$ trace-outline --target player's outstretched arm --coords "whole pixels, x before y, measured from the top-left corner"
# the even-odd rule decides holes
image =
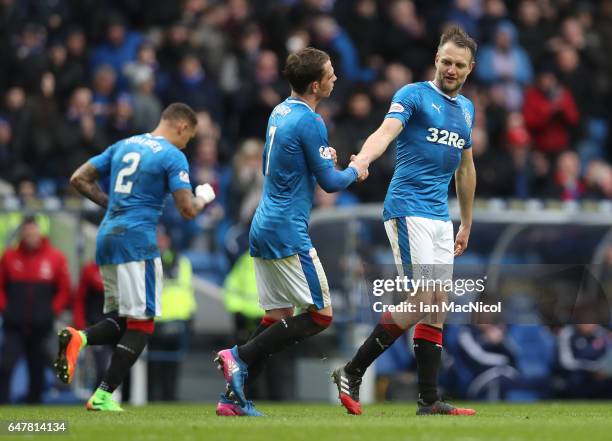
[[[370,164],[381,156],[385,152],[389,145],[399,134],[403,128],[402,122],[398,119],[394,118],[386,118],[377,130],[367,138],[360,152],[356,157],[365,159]]]
[[[214,200],[215,194],[212,188],[209,184],[204,184],[196,187],[195,191],[196,195],[194,196],[190,189],[180,189],[172,193],[176,205],[182,217],[189,220],[195,218],[202,210],[206,205]]]
[[[108,196],[100,187],[97,182],[99,177],[97,169],[90,162],[86,162],[79,167],[73,174],[70,179],[71,185],[82,195],[93,201],[93,202],[106,209],[108,205]]]
[[[332,167],[321,169],[315,171],[315,177],[318,183],[325,192],[331,193],[343,190],[353,183],[359,178],[360,172],[356,167],[349,166],[345,170],[339,171]]]
[[[472,149],[464,149],[462,152],[461,162],[455,174],[456,190],[460,207],[461,224],[455,240],[455,247],[454,252],[455,256],[461,255],[467,247],[472,223],[472,213],[476,182],[476,173],[473,158]]]

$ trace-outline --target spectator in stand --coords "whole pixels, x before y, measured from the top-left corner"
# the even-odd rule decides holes
[[[190,174],[195,184],[204,183],[209,183],[213,188],[216,195],[216,199],[211,205],[216,205],[217,202],[223,204],[226,200],[227,185],[229,184],[231,172],[224,166],[219,163],[218,150],[218,139],[212,131],[207,135],[199,136],[192,161]],[[211,210],[209,205],[207,211]]]
[[[12,129],[10,123],[5,117],[0,115],[0,175],[5,176],[9,176],[16,164],[15,153],[12,146]]]
[[[478,19],[483,13],[481,6],[480,1],[470,0],[454,0],[452,8],[449,8],[447,19],[447,22],[454,23],[460,26],[471,36],[477,40],[479,40],[479,35],[480,29],[478,25]]]
[[[238,41],[234,43],[232,50],[224,55],[220,67],[220,86],[228,98],[228,116],[226,124],[228,134],[238,134],[241,121],[241,114],[244,109],[241,92],[248,91],[252,87],[254,80],[257,61],[262,52],[263,32],[257,23],[250,23],[243,29]]]
[[[73,170],[92,156],[102,151],[107,145],[106,135],[102,128],[97,127],[94,114],[91,89],[80,87],[73,91],[66,112],[64,120],[56,130],[57,148],[54,160],[48,164],[48,173],[57,177],[68,177]]]
[[[38,179],[49,176],[48,169],[48,164],[54,160],[56,156],[56,141],[55,134],[58,126],[61,122],[61,116],[59,108],[59,103],[56,96],[56,78],[53,73],[47,71],[41,76],[39,86],[36,88],[34,93],[30,95],[28,104],[29,112],[29,120],[31,125],[37,129],[29,132],[27,148],[24,152],[24,161],[31,169]]]
[[[346,111],[337,118],[337,126],[331,144],[335,147],[337,154],[339,164],[349,163],[351,155],[357,154],[366,138],[377,128],[377,120],[373,119],[372,114],[372,104],[371,99],[365,90],[357,89],[349,96],[346,106]]]
[[[333,57],[337,60],[336,64],[338,72],[338,77],[340,81],[345,81],[351,84],[356,83],[369,83],[375,79],[376,72],[372,69],[360,65],[359,55],[354,44],[349,35],[342,27],[340,27],[334,18],[330,16],[322,15],[314,20],[312,27],[315,41]]]
[[[27,23],[24,27],[21,33],[14,41],[15,46],[12,52],[14,58],[8,64],[9,68],[12,68],[14,78],[18,78],[21,84],[27,89],[35,88],[38,82],[47,65],[47,56],[45,51],[47,38],[47,30],[42,26],[36,23]]]
[[[199,21],[189,24],[190,28],[190,45],[197,50],[199,58],[203,60],[206,71],[216,78],[221,79],[220,72],[222,62],[225,55],[228,51],[231,43],[238,40],[242,31],[248,27],[250,22],[248,14],[244,15],[245,9],[240,6],[234,9],[228,2],[217,2],[217,4],[207,8],[206,12]],[[249,4],[245,4],[247,12]]]
[[[514,188],[515,172],[513,167],[509,166],[512,162],[512,158],[509,152],[503,148],[498,148],[490,144],[486,131],[480,127],[476,126],[472,132],[472,146],[475,164],[478,169],[478,173],[480,185],[479,197],[510,197],[514,195]]]
[[[252,138],[264,139],[270,113],[276,105],[286,98],[290,92],[284,80],[279,76],[278,58],[274,52],[265,49],[257,56],[253,78],[245,83],[240,91],[235,97],[236,102],[235,106],[240,112],[239,139]]]
[[[553,168],[550,157],[538,150],[532,150],[528,158],[529,182],[529,196],[536,198],[552,198],[550,189],[553,173]]]
[[[585,190],[585,186],[580,173],[580,160],[577,154],[572,151],[565,151],[560,153],[557,158],[555,175],[550,186],[550,197],[564,201],[573,201],[581,199]]]
[[[255,66],[262,50],[263,34],[261,28],[255,23],[250,23],[243,29],[237,42],[235,43],[232,51],[224,56],[221,65],[220,84],[224,92],[231,95],[239,91],[254,75]]]
[[[87,39],[83,29],[79,27],[73,26],[68,30],[65,43],[68,54],[68,60],[79,64],[84,72],[88,72],[88,66],[87,61],[89,57],[87,43]]]
[[[556,55],[556,71],[558,74],[559,82],[569,90],[575,99],[577,107],[585,117],[584,113],[592,114],[595,109],[595,104],[596,97],[594,96],[593,83],[588,70],[580,61],[579,54],[575,49],[568,45],[564,45],[557,50]]]
[[[163,95],[167,89],[169,80],[167,72],[162,69],[158,61],[156,47],[150,42],[144,41],[138,49],[136,60],[127,64],[124,68],[124,73],[129,81],[130,87],[135,88],[143,81],[143,72],[147,72],[151,77],[154,87],[150,93],[154,92],[158,95]]]
[[[594,70],[586,68],[585,63],[581,63],[578,51],[571,46],[566,44],[559,47],[556,53],[556,65],[561,83],[570,90],[576,101],[577,107],[581,115],[581,124],[572,131],[572,139],[578,139],[578,148],[583,162],[593,159],[602,158],[605,152],[605,140],[609,131],[605,115],[605,95],[597,90],[602,83],[590,73]]]
[[[599,39],[602,44],[602,54],[604,54],[604,63],[602,67],[602,77],[606,78],[609,80],[604,83],[601,92],[606,97],[612,90],[612,83],[609,78],[612,78],[612,57],[608,56],[608,54],[612,53],[612,0],[604,0],[598,5],[600,6],[597,12],[596,28],[598,33]]]
[[[427,29],[426,22],[419,16],[413,1],[409,0],[394,0],[389,5],[386,12],[390,23],[386,26],[381,45],[382,54],[386,61],[391,62],[395,61],[400,62],[409,67],[416,73],[420,73],[424,66],[429,66],[433,61],[428,45],[427,38]]]
[[[26,356],[29,374],[29,391],[26,399],[26,403],[41,403],[44,386],[45,369],[51,365],[47,349],[48,339],[51,335],[55,317],[62,312],[70,298],[70,280],[66,258],[60,251],[52,246],[48,239],[41,234],[39,226],[33,217],[26,217],[20,228],[20,241],[18,247],[7,249],[0,261],[0,311],[3,315],[4,342],[0,354],[0,404],[9,403],[9,389],[11,376],[16,363],[22,355]]]
[[[559,334],[558,355],[559,370],[561,375],[559,379],[562,385],[560,392],[563,397],[572,398],[612,398],[612,336],[609,330],[599,324],[575,324],[563,328]]]
[[[482,14],[479,19],[479,44],[483,45],[492,43],[495,39],[496,29],[501,22],[508,19],[508,12],[505,1],[501,0],[482,0]]]
[[[545,56],[547,40],[553,35],[553,30],[549,21],[542,15],[542,8],[539,2],[535,0],[522,0],[518,6],[517,25],[519,43],[526,51],[531,61],[536,61],[541,59]]]
[[[517,349],[509,342],[505,326],[494,324],[480,324],[463,327],[460,331],[458,337],[458,348],[454,368],[463,372],[464,381],[468,387],[464,392],[468,399],[484,399],[495,400],[504,399],[507,391],[515,385],[520,375],[517,369],[516,357]]]
[[[228,213],[235,223],[239,224],[246,228],[250,223],[259,202],[263,187],[262,158],[264,146],[262,141],[258,139],[248,139],[242,143],[233,161],[233,178],[231,183]]]
[[[49,59],[48,64],[49,71],[54,75],[56,83],[56,98],[61,102],[65,102],[68,98],[72,89],[85,82],[85,72],[84,67],[78,62],[68,56],[68,51],[65,45],[60,41],[54,41],[48,50],[48,55]]]
[[[222,98],[220,90],[213,79],[208,76],[205,72],[200,61],[194,53],[188,53],[180,60],[179,70],[176,75],[171,81],[168,88],[166,100],[168,103],[177,102],[182,102],[188,104],[196,111],[200,111],[204,110],[210,113],[214,120],[220,124],[223,122],[222,117],[223,113]]]
[[[174,66],[178,66],[184,56],[193,50],[189,41],[190,33],[188,26],[183,22],[177,22],[166,29],[162,44],[158,52],[158,57],[161,65],[170,68],[174,68]]]
[[[376,69],[381,68],[384,62],[380,54],[380,46],[384,30],[384,26],[381,20],[379,6],[376,0],[359,0],[352,2],[351,9],[346,20],[343,24],[355,45],[359,58],[360,65]]]
[[[104,293],[104,288],[102,278],[98,266],[92,261],[84,265],[81,272],[73,305],[73,322],[78,329],[83,329],[96,323],[103,319]],[[96,380],[95,385],[99,384],[103,374],[109,363],[112,353],[112,346],[109,345],[105,346],[91,346],[89,351],[92,351],[94,359]]]
[[[92,101],[92,107],[95,118],[96,126],[105,128],[113,110],[113,104],[115,97],[115,93],[117,78],[116,70],[110,64],[104,64],[97,67],[93,73],[92,90],[93,94]]]
[[[372,92],[373,118],[377,118],[382,119],[387,112],[389,107],[389,103],[393,95],[402,87],[406,84],[413,82],[413,73],[406,65],[396,62],[392,62],[385,66],[382,78],[379,78],[372,86],[371,90]]]
[[[349,97],[345,113],[339,117],[336,129],[330,139],[331,144],[336,150],[339,164],[349,164],[351,156],[358,153],[363,143],[371,133],[376,130],[378,123],[372,114],[372,100],[364,90],[356,89]],[[367,186],[358,186],[352,189],[362,202],[376,201],[386,189],[393,172],[392,166],[387,161],[383,161],[376,167],[372,168]]]
[[[117,83],[120,89],[126,86],[126,82],[123,76],[124,67],[130,62],[136,59],[137,52],[142,42],[142,36],[138,33],[127,29],[125,21],[123,17],[117,14],[111,14],[108,19],[106,29],[106,41],[96,47],[91,59],[91,67],[93,71],[99,66],[107,64],[111,66],[117,75]]]
[[[548,154],[558,154],[570,147],[570,138],[569,127],[579,124],[580,116],[574,98],[569,90],[561,85],[553,67],[547,63],[538,70],[535,84],[526,90],[523,111],[526,125],[534,141],[534,148]]]
[[[162,106],[161,102],[154,92],[156,83],[156,79],[150,66],[144,65],[139,65],[131,69],[129,75],[133,93],[132,95],[133,109],[133,128],[136,133],[148,132],[154,129],[161,115],[162,110]]]
[[[585,190],[584,199],[593,199],[612,200],[612,166],[601,160],[594,160],[588,163],[585,174]]]
[[[134,125],[134,104],[133,97],[128,93],[120,93],[116,98],[113,107],[113,111],[107,124],[107,133],[109,142],[113,143],[121,139],[124,139],[139,133],[143,133],[135,130]]]
[[[518,112],[513,112],[508,115],[506,123],[505,140],[506,145],[513,164],[513,190],[512,194],[505,194],[508,196],[513,195],[520,198],[529,198],[530,161],[530,154],[532,146],[532,139],[526,127],[522,113]],[[504,167],[500,164],[500,170]],[[499,182],[503,181],[502,177]]]
[[[221,244],[223,235],[231,225],[231,221],[224,219],[228,202],[228,191],[232,178],[232,172],[230,168],[219,161],[219,129],[205,112],[199,112],[198,117],[198,132],[197,143],[191,164],[190,175],[195,185],[201,183],[209,183],[214,189],[216,196],[215,201],[209,205],[199,221],[199,225],[214,227],[214,233],[217,240]]]
[[[17,161],[23,162],[27,159],[25,154],[28,144],[28,138],[31,131],[30,123],[29,119],[30,115],[26,105],[26,97],[25,90],[19,86],[14,86],[6,90],[4,107],[5,111],[5,117],[10,123],[12,134],[12,150]]]
[[[486,85],[499,87],[503,90],[505,106],[509,111],[517,110],[521,108],[523,97],[523,87],[531,82],[533,77],[533,71],[531,62],[525,50],[518,44],[515,25],[508,21],[503,21],[496,28],[493,44],[484,45],[478,54],[478,61],[476,65],[476,73],[479,79]]]

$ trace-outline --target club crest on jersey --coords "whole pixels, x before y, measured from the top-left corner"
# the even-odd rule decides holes
[[[399,103],[392,103],[389,109],[388,113],[394,112],[401,113],[405,111],[405,108]]]
[[[472,117],[471,115],[466,108],[463,108],[463,114],[467,125],[471,128],[472,124]]]
[[[183,170],[184,171],[180,171],[179,176],[179,180],[186,183],[190,183],[189,173]]]
[[[319,153],[321,157],[322,158],[327,160],[332,159],[332,155],[330,149],[330,147],[322,146],[319,149]]]

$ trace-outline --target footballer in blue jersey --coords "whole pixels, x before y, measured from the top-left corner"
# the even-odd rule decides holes
[[[312,246],[308,231],[308,225],[317,176],[319,183],[324,190],[337,191],[335,187],[329,188],[324,175],[335,168],[332,151],[328,144],[327,130],[321,116],[316,113],[307,102],[298,97],[291,96],[275,107],[269,119],[266,142],[263,159],[264,184],[262,197],[252,221],[250,233],[250,252],[253,257],[265,259],[279,259],[302,253],[308,253]],[[357,175],[352,167],[348,172],[353,174],[353,179],[345,182],[352,183]],[[263,308],[270,309],[275,305],[264,304]]]
[[[475,64],[476,42],[457,26],[451,26],[442,34],[435,58],[435,75],[434,80],[406,85],[395,93],[383,123],[366,141],[357,157],[365,159],[370,163],[382,155],[392,141],[397,140],[395,169],[384,203],[383,217],[386,230],[400,276],[445,282],[451,279],[454,257],[462,254],[467,247],[472,221],[472,209],[476,179],[471,147],[471,135],[474,119],[474,104],[459,92]],[[426,308],[418,307],[415,312],[384,312],[380,322],[346,366],[336,369],[332,375],[342,403],[349,413],[360,414],[359,387],[363,375],[372,362],[412,325],[416,324],[414,332],[414,349],[417,366],[419,395],[416,415],[474,415],[475,410],[458,408],[440,400],[437,390],[437,378],[441,362],[443,314],[427,314],[420,312]],[[455,238],[448,210],[448,187],[454,174],[461,213],[461,224]],[[424,290],[418,296],[419,302],[438,306],[447,300],[446,293]]]
[[[154,328],[154,317],[161,315],[160,302],[163,275],[156,235],[157,226],[166,196],[171,193],[183,218],[192,219],[215,197],[209,184],[198,185],[195,198],[192,191],[187,160],[181,151],[195,135],[197,121],[194,111],[183,103],[173,103],[164,110],[159,124],[153,132],[124,139],[107,148],[102,154],[94,157],[77,169],[71,178],[71,183],[80,193],[107,210],[98,232],[96,248],[96,259],[103,279],[105,295],[104,312],[108,314],[105,319],[84,330],[67,327],[59,332],[59,351],[54,366],[58,378],[67,383],[71,383],[79,351],[86,345],[116,344],[110,365],[99,386],[86,405],[87,410],[122,411],[121,407],[111,398],[112,394],[144,349]],[[110,190],[107,196],[97,184],[98,178],[110,177]]]
[[[263,161],[264,186],[262,198],[254,216],[250,232],[250,251],[254,259],[256,281],[261,306],[265,311],[264,319],[246,344],[220,351],[215,359],[223,373],[232,396],[222,395],[217,407],[217,415],[259,415],[244,393],[244,381],[250,368],[262,362],[270,355],[324,330],[331,324],[332,312],[327,280],[320,261],[308,235],[308,224],[316,182],[327,192],[341,191],[356,181],[367,177],[366,160],[353,161],[343,172],[335,169],[335,150],[328,146],[327,131],[322,119],[315,111],[318,103],[331,94],[336,77],[328,53],[312,48],[306,48],[288,56],[284,72],[292,88],[291,96],[275,107],[269,118]],[[294,308],[302,309],[301,313],[294,315]]]

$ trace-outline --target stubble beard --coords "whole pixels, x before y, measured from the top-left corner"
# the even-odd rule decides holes
[[[445,76],[441,75],[439,76],[438,77],[438,83],[440,90],[445,93],[445,94],[450,95],[460,90],[464,83],[465,82],[461,82],[457,81],[457,83],[456,87],[452,88],[447,88],[444,81],[444,77]]]

